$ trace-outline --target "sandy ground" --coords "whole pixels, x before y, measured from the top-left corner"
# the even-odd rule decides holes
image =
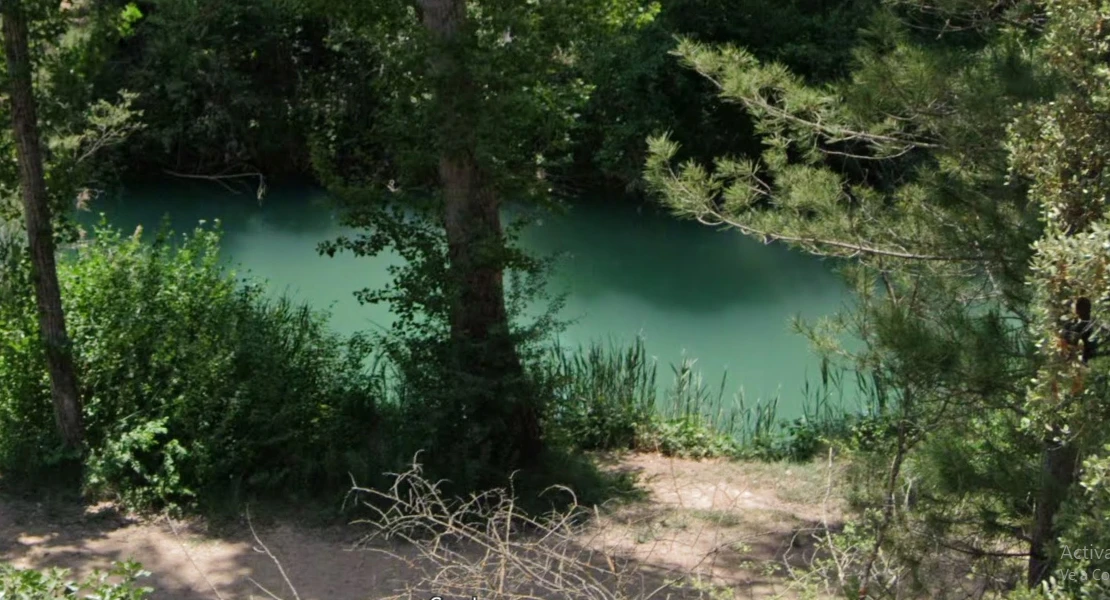
[[[812,529],[839,519],[839,508],[828,465],[821,463],[798,465],[679,460],[653,455],[634,455],[604,460],[607,467],[636,473],[649,499],[607,509],[584,537],[585,544],[631,559],[641,569],[661,579],[689,573],[729,589],[733,598],[791,597],[790,585],[782,572],[769,573],[769,566],[804,563],[813,555]],[[273,560],[260,550],[249,528],[213,533],[201,522],[139,519],[120,514],[111,506],[51,505],[0,497],[0,561],[36,568],[59,566],[84,574],[118,560],[136,559],[153,575],[144,583],[156,589],[153,598],[171,600],[266,597],[259,585],[286,600],[294,598]],[[401,561],[355,546],[364,533],[357,525],[323,528],[284,523],[255,528],[259,538],[280,561],[302,600],[354,600],[383,598],[399,590],[413,575]]]

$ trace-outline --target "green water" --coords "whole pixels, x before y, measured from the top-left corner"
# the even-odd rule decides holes
[[[658,359],[661,384],[672,383],[671,366],[685,356],[697,358],[699,371],[715,385],[727,371],[729,393],[742,390],[748,403],[778,396],[780,417],[798,416],[806,376],[816,382],[819,364],[804,338],[789,331],[791,317],[815,318],[838,310],[845,298],[843,285],[824,262],[774,246],[766,246],[742,236],[676,220],[651,209],[616,202],[583,200],[575,203],[566,215],[537,214],[538,222],[526,230],[521,241],[528,250],[562,255],[551,290],[567,293],[563,318],[573,321],[559,339],[567,346],[598,340],[630,341],[638,335],[645,339],[648,352]],[[175,184],[129,190],[117,197],[98,200],[91,209],[106,214],[110,222],[129,231],[140,225],[152,233],[166,215],[177,232],[189,230],[201,219],[222,221],[225,255],[242,271],[267,280],[272,288],[331,311],[334,328],[343,332],[387,327],[391,319],[385,306],[359,305],[352,293],[359,288],[384,286],[392,257],[358,258],[347,255],[320,257],[316,245],[345,231],[319,191],[272,190],[260,204],[252,194],[233,195],[215,187]]]

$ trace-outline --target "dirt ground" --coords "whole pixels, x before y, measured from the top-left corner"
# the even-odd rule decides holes
[[[653,455],[632,455],[602,460],[607,468],[636,473],[649,499],[604,510],[582,540],[592,548],[631,559],[641,569],[667,578],[685,573],[730,589],[734,598],[792,597],[791,589],[783,573],[769,573],[768,566],[805,563],[813,554],[812,530],[839,519],[834,467],[820,461],[802,465],[680,460]],[[274,561],[261,550],[248,528],[211,533],[203,522],[139,519],[123,515],[111,506],[50,505],[0,497],[0,560],[23,568],[66,567],[81,575],[119,560],[136,559],[153,575],[143,583],[156,589],[153,598],[166,600],[237,599],[268,596],[261,587],[286,600],[294,598]],[[413,575],[402,561],[354,545],[366,533],[357,526],[319,528],[280,522],[255,528],[258,536],[281,564],[302,600],[358,600],[383,598],[399,590]]]

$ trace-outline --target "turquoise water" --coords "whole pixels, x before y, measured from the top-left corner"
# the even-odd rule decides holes
[[[825,262],[775,246],[767,246],[737,234],[676,220],[653,209],[619,202],[586,199],[575,202],[564,215],[528,211],[535,222],[525,230],[520,242],[531,251],[560,256],[550,291],[567,294],[562,317],[572,322],[559,338],[565,346],[597,341],[630,341],[642,335],[649,353],[659,361],[661,384],[672,382],[670,366],[686,356],[696,358],[698,368],[714,387],[727,372],[729,393],[743,390],[747,403],[779,397],[779,417],[798,416],[806,377],[815,382],[820,364],[804,338],[790,331],[789,322],[796,315],[811,319],[835,312],[846,298],[844,287]],[[175,184],[131,189],[114,198],[97,200],[91,210],[105,213],[110,223],[130,231],[139,225],[152,232],[166,215],[177,232],[189,230],[202,220],[220,219],[224,233],[224,253],[239,270],[267,280],[271,288],[331,311],[333,327],[344,332],[388,327],[391,318],[385,306],[360,305],[352,294],[360,288],[384,286],[395,257],[356,258],[349,255],[322,257],[316,251],[317,244],[345,232],[320,191],[300,189],[272,190],[261,203],[251,194],[231,194],[218,187]]]

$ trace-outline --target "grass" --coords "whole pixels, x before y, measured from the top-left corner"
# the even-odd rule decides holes
[[[779,399],[749,403],[742,392],[727,394],[727,375],[715,387],[706,382],[696,367],[696,360],[688,358],[671,367],[674,383],[661,393],[658,384],[657,363],[648,357],[642,338],[627,346],[595,343],[572,352],[553,346],[545,364],[547,380],[554,382],[548,425],[557,440],[583,450],[629,449],[661,452],[666,455],[695,458],[728,457],[804,461],[818,454],[830,439],[851,437],[858,416],[845,411],[844,374],[823,363],[818,383],[803,386],[803,417],[789,422],[778,417]],[[880,390],[858,375],[855,384],[865,398],[877,398],[882,406]],[[872,402],[868,412],[874,415],[876,402]]]
[[[710,523],[718,527],[725,528],[736,527],[742,525],[745,521],[736,513],[731,511],[707,509],[692,509],[690,512],[693,517]]]

